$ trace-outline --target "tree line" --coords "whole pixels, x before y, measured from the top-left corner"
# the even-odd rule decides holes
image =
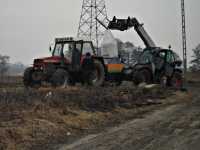
[[[22,75],[24,71],[27,66],[26,66],[20,62],[14,63],[14,64],[9,62],[10,58],[10,57],[6,55],[1,55],[0,53],[0,77],[7,76],[13,76]]]
[[[5,75],[8,70],[8,65],[10,57],[5,55],[1,55],[0,53],[0,76],[1,76]]]
[[[193,58],[191,62],[190,61],[191,65],[190,70],[193,71],[200,71],[200,43],[197,47],[192,50],[193,51],[193,55],[192,58]]]

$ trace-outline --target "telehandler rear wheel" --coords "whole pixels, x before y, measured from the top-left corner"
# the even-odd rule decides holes
[[[139,71],[136,73],[135,79],[136,78],[134,83],[137,85],[140,85],[138,84],[143,83],[150,84],[152,81],[151,73],[146,69],[143,69]]]

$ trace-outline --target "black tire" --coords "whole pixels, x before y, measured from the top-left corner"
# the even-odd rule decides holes
[[[123,81],[116,81],[114,85],[117,86],[121,86],[122,82]]]
[[[25,87],[30,87],[32,83],[32,78],[31,78],[33,70],[33,69],[34,68],[31,67],[27,68],[24,72],[23,79],[23,83]]]
[[[178,71],[176,71],[172,74],[174,75],[169,79],[169,86],[172,86],[170,87],[181,89],[183,84],[183,80],[182,73]]]
[[[30,67],[28,68],[24,71],[23,80],[24,85],[27,89],[28,87],[35,88],[39,88],[41,85],[41,81],[40,80],[36,81],[32,79],[34,78],[32,77],[35,72],[33,68],[34,67]]]
[[[89,84],[93,86],[102,86],[104,84],[105,78],[105,70],[103,65],[100,61],[96,60],[94,62],[94,67],[95,69],[90,73],[92,73],[89,78]]]
[[[161,85],[163,87],[165,87],[169,85],[168,80],[169,80],[167,76],[166,76],[164,72],[163,72],[161,73],[160,73],[157,79],[157,83]]]
[[[56,71],[52,76],[51,81],[53,86],[56,87],[67,88],[65,87],[69,86],[69,74],[66,70],[62,69],[57,69]]]
[[[70,77],[68,84],[70,86],[75,86],[76,84],[76,83],[72,77]]]
[[[150,72],[146,69],[143,69],[139,71],[135,74],[137,75],[133,77],[136,79],[134,79],[134,83],[137,85],[141,84],[139,83],[144,83],[148,84],[152,83],[152,76]]]

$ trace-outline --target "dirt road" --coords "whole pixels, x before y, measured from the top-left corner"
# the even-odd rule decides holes
[[[192,91],[193,97],[189,102],[170,106],[161,110],[157,110],[141,119],[137,119],[124,124],[114,128],[109,129],[103,133],[94,135],[90,135],[70,145],[62,146],[59,150],[132,150],[130,149],[139,150],[200,150],[200,88],[200,84],[192,86],[194,87],[189,89]]]

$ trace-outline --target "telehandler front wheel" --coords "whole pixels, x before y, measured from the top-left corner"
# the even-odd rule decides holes
[[[177,89],[181,89],[183,85],[183,80],[182,73],[177,71],[175,71],[173,75],[170,79],[169,82],[169,86],[170,86]]]

